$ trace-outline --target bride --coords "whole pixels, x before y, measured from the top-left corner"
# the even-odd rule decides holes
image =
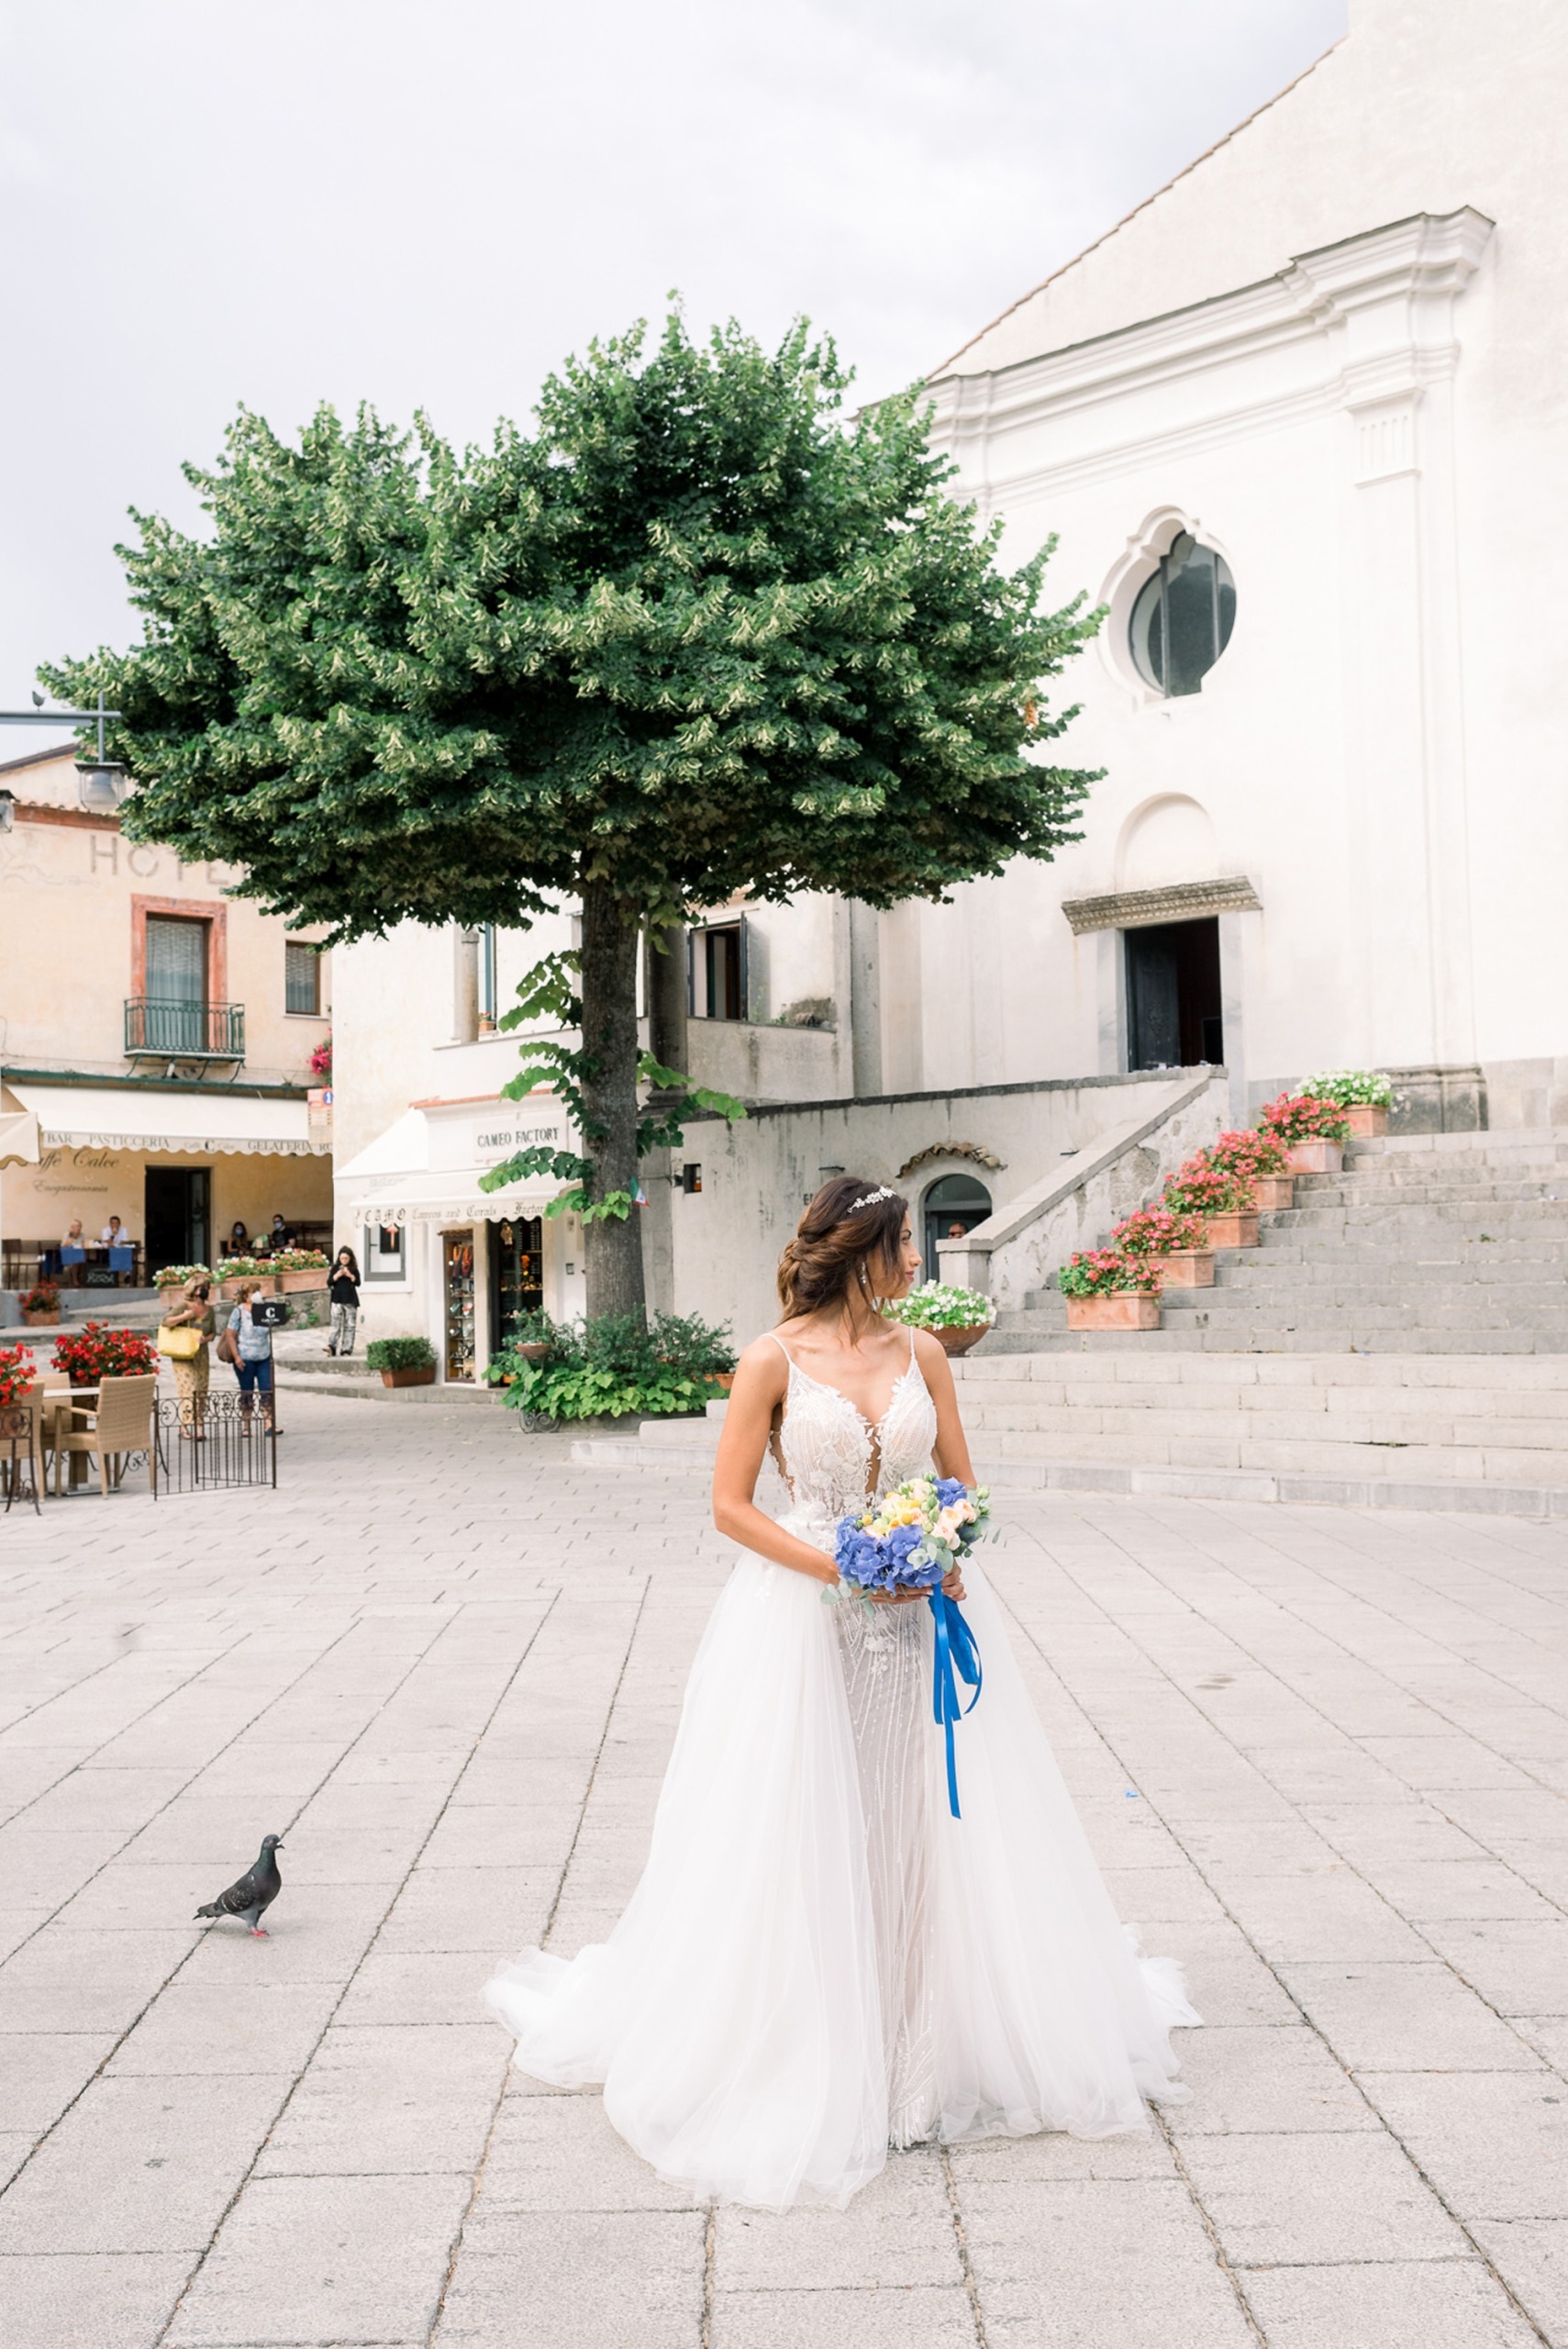
[[[641,1880],[609,1939],[570,1960],[532,1949],[487,1985],[486,1998],[517,2041],[514,2062],[528,2076],[562,2086],[602,2082],[608,2119],[660,2175],[695,2193],[780,2210],[798,2201],[842,2205],[883,2167],[889,2145],[1055,2129],[1088,2138],[1149,2129],[1144,2099],[1184,2100],[1167,2032],[1196,2021],[1171,1960],[1142,1960],[1117,1918],[1011,1653],[1002,1612],[972,1555],[944,1586],[962,1602],[984,1664],[983,1694],[956,1731],[962,1819],[950,1815],[941,1734],[932,1716],[932,1611],[922,1598],[841,1599],[833,1553],[836,1521],[928,1466],[974,1483],[949,1363],[937,1340],[883,1317],[919,1270],[904,1198],[840,1176],[812,1199],[779,1266],[784,1320],[741,1354],[715,1467],[714,1521],[742,1546],[695,1660]],[[756,1478],[771,1451],[790,1502],[776,1520],[754,1503]]]

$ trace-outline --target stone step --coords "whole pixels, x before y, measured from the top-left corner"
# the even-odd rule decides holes
[[[1257,1503],[1403,1509],[1543,1519],[1568,1518],[1568,1486],[1450,1477],[1425,1480],[1414,1473],[1396,1477],[1303,1471],[1055,1459],[1036,1462],[993,1458],[982,1453],[975,1458],[976,1478],[993,1487],[1008,1491],[1212,1499]],[[695,1480],[709,1474],[709,1455],[692,1447],[613,1437],[578,1440],[572,1446],[573,1462],[608,1472],[629,1467],[640,1475],[660,1471]],[[773,1495],[759,1491],[762,1506],[781,1501],[783,1489],[775,1485]]]
[[[1211,1325],[1195,1315],[1177,1316],[1162,1329],[1151,1331],[1072,1331],[1034,1314],[1006,1317],[1020,1326],[995,1329],[970,1358],[1033,1352],[1125,1352],[1262,1354],[1340,1351],[1348,1356],[1375,1353],[1421,1354],[1555,1354],[1568,1353],[1568,1339],[1552,1332],[1526,1330],[1387,1330],[1348,1323],[1330,1332],[1267,1322]]]

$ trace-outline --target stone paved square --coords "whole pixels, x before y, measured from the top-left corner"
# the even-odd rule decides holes
[[[1206,2027],[1177,2041],[1195,2096],[1144,2139],[1000,2141],[902,2154],[846,2213],[694,2210],[624,2147],[592,2095],[558,2094],[517,2077],[477,1997],[491,1965],[539,1936],[566,1955],[611,1924],[638,1875],[687,1665],[727,1565],[698,1472],[573,1465],[565,1438],[527,1436],[499,1409],[288,1394],[278,1493],[71,1499],[3,1520],[0,2034],[0,2338],[19,2349],[1522,2349],[1568,2341],[1568,1529],[1511,1518],[1009,1492],[989,1559],[1034,1693],[1123,1914],[1184,1965]],[[272,1830],[286,1839],[270,1940],[193,1920]]]

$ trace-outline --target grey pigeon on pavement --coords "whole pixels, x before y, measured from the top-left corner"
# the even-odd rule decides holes
[[[281,1890],[281,1877],[274,1855],[283,1840],[273,1833],[263,1838],[257,1862],[250,1870],[218,1896],[215,1901],[197,1909],[195,1917],[216,1920],[227,1916],[236,1916],[255,1936],[267,1937],[266,1930],[258,1920]]]

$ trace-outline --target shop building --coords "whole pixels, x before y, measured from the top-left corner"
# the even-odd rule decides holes
[[[88,1251],[67,1276],[92,1284],[145,1284],[164,1264],[216,1261],[237,1221],[254,1236],[281,1214],[300,1245],[327,1245],[332,1219],[330,1095],[310,1063],[330,1038],[330,960],[281,921],[224,893],[242,876],[227,865],[183,863],[170,850],[128,841],[100,777],[81,774],[67,744],[0,766],[0,788],[9,794],[10,827],[0,831],[0,1287],[15,1290],[59,1272],[62,1241],[79,1222]],[[129,1241],[111,1261],[99,1238],[114,1218]]]

